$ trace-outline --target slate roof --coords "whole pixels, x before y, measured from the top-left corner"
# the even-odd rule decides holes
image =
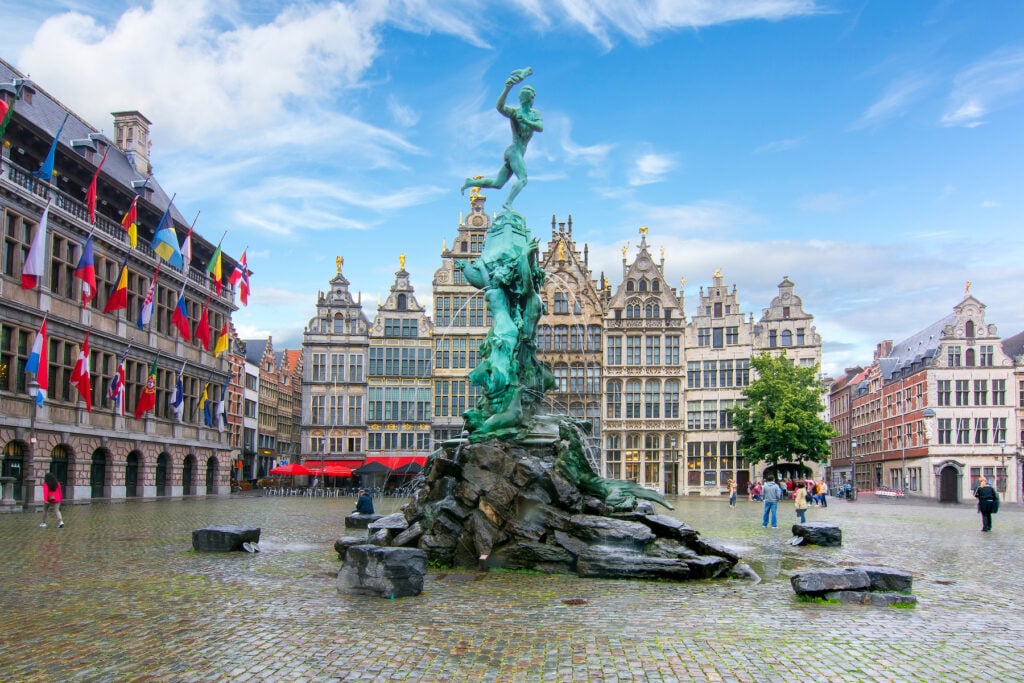
[[[916,362],[925,363],[936,355],[942,338],[942,332],[945,327],[954,323],[956,319],[955,313],[951,313],[946,316],[904,340],[894,345],[889,356],[879,359],[879,367],[883,380],[891,378]]]

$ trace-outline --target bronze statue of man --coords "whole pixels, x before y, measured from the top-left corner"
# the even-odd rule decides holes
[[[513,201],[527,183],[527,172],[524,157],[528,145],[534,133],[543,131],[543,123],[539,112],[532,107],[536,93],[532,87],[526,85],[519,91],[520,107],[506,106],[506,99],[512,87],[532,74],[532,69],[527,67],[513,71],[506,81],[502,92],[497,101],[496,108],[503,115],[509,118],[512,131],[512,143],[505,149],[503,165],[494,178],[466,178],[461,187],[463,194],[467,187],[482,187],[498,189],[502,188],[514,173],[517,179],[503,205],[503,209],[511,209]]]

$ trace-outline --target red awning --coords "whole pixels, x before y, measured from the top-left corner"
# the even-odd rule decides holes
[[[392,470],[398,469],[403,466],[414,462],[422,466],[426,465],[427,455],[405,456],[382,456],[372,455],[367,457],[366,463],[374,462],[378,462]]]
[[[322,475],[329,477],[350,477],[352,474],[352,469],[347,467],[343,467],[339,465],[327,464],[322,468]],[[315,474],[321,472],[319,469],[314,471]]]
[[[307,460],[301,463],[315,473],[320,470],[322,466],[326,468],[337,467],[343,467],[351,470],[359,467],[365,463],[362,459],[350,459],[342,460],[327,460],[326,462],[319,460]]]

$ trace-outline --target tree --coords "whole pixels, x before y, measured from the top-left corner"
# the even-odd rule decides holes
[[[746,402],[731,409],[738,435],[738,454],[745,457],[749,463],[766,462],[770,465],[776,465],[780,462],[826,462],[830,455],[830,439],[837,435],[833,427],[818,416],[824,407],[821,401],[821,386],[817,379],[818,367],[797,367],[785,355],[775,356],[766,353],[752,359],[751,364],[758,376],[742,391]]]

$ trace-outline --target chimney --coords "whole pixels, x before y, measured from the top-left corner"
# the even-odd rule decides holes
[[[151,165],[149,161],[149,151],[150,147],[149,134],[149,127],[152,123],[138,111],[113,112],[114,122],[114,142],[123,151],[134,168],[140,175],[147,176],[151,174]]]

